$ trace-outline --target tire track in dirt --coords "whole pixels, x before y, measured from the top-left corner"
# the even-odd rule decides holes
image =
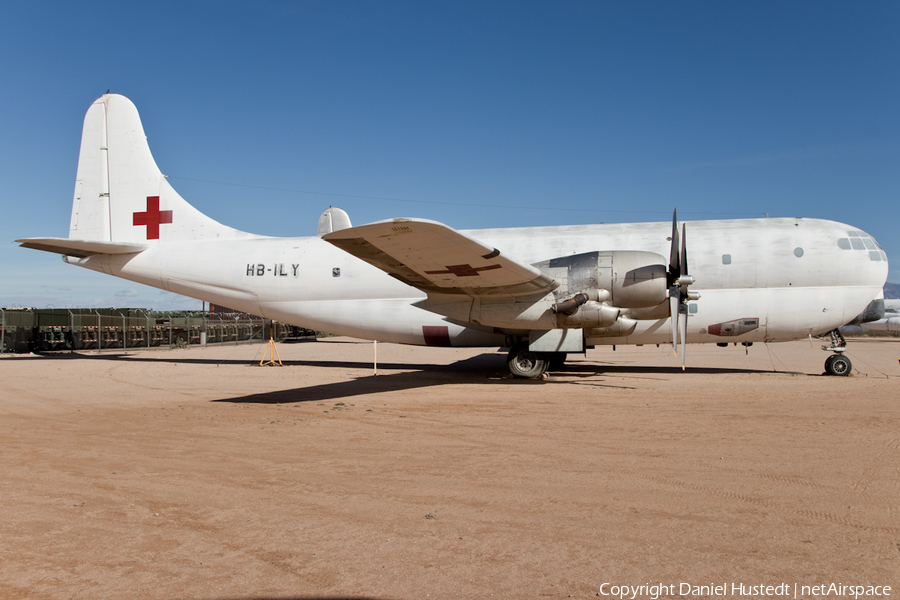
[[[889,497],[870,492],[869,488],[878,470],[874,467],[869,467],[862,470],[863,478],[855,481],[850,489],[853,495],[868,499],[884,501],[892,512],[897,511],[896,500],[896,493],[900,485],[900,479],[897,475],[900,470],[900,457],[896,456],[900,453],[900,438],[892,438],[882,445],[881,450],[869,461],[874,464],[894,464],[894,476],[890,478],[890,489],[895,493]]]
[[[732,468],[727,470],[715,469],[716,473],[726,472],[745,479],[752,478],[779,484],[786,484],[819,492],[831,494],[844,492],[855,498],[879,502],[892,506],[895,501],[894,497],[868,490],[869,481],[861,480],[849,487],[833,485],[801,477],[758,472],[747,469]],[[490,431],[495,437],[498,431],[514,435],[517,431],[515,427],[501,428],[492,425],[476,426],[470,425],[466,428],[472,431],[458,432],[446,436],[440,429],[436,429],[434,435],[468,443],[486,444],[488,438],[478,437],[481,432]],[[873,461],[878,463],[900,448],[900,439],[893,439],[886,445],[890,450],[885,450],[876,455]],[[635,456],[666,460],[671,463],[676,462],[667,458],[658,451],[636,451]],[[678,461],[676,467],[683,468],[686,464],[708,469],[710,465],[706,462],[695,460],[691,461]],[[419,419],[433,425],[440,425],[440,419],[419,416]],[[893,489],[900,486],[900,482],[895,479],[891,484]],[[405,426],[398,426],[399,430]]]
[[[871,501],[880,501],[888,505],[895,502],[895,497],[868,491],[869,481],[861,480],[849,486],[842,486],[824,483],[800,477],[757,472],[747,469],[732,468],[728,469],[714,470],[718,473],[728,473],[745,479],[750,478],[781,484],[785,484],[830,494],[845,492],[854,498],[859,498]],[[692,461],[689,464],[708,468],[709,464],[698,461]],[[892,482],[892,487],[897,487],[896,482]],[[686,463],[679,463],[678,466],[682,466]]]
[[[686,482],[676,478],[653,475],[625,470],[614,470],[620,475],[706,494],[716,497],[744,502],[750,504],[767,508],[777,512],[787,513],[867,531],[876,531],[895,535],[900,533],[900,527],[892,527],[872,525],[860,522],[825,511],[788,507],[778,502],[747,494],[724,490],[710,486],[694,483]]]
[[[171,394],[176,394],[195,399],[201,399],[207,397],[203,394],[187,392],[179,389],[173,389],[170,387],[162,387],[143,384],[130,379],[124,379],[115,375],[114,372],[124,369],[125,365],[115,365],[108,368],[104,374],[111,380],[122,385]]]
[[[255,560],[283,573],[306,581],[317,587],[331,587],[338,584],[339,579],[333,571],[326,569],[307,574],[301,570],[308,567],[298,567],[291,562],[292,555],[285,551],[275,551],[249,547],[243,541],[233,539],[226,535],[226,526],[208,522],[208,519],[180,504],[154,500],[143,502],[144,508],[155,516],[166,520],[163,526],[189,532],[199,537],[203,541],[220,550],[224,548],[237,555],[242,555],[251,560]],[[175,536],[179,540],[185,540],[184,534]]]

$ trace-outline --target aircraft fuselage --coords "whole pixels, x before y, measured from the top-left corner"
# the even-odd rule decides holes
[[[172,242],[132,255],[97,255],[80,259],[68,257],[70,263],[280,321],[332,333],[406,344],[429,344],[422,328],[446,326],[451,346],[502,346],[505,335],[486,328],[449,323],[444,317],[413,305],[426,295],[316,237],[261,238]],[[690,271],[698,280],[692,287],[702,298],[688,304],[688,343],[785,341],[823,333],[849,322],[877,295],[888,270],[885,256],[864,233],[839,222],[794,218],[689,222],[691,238]],[[526,264],[597,250],[641,250],[667,255],[672,234],[668,222],[592,225],[472,230],[460,232],[489,246],[503,248],[504,255]],[[669,340],[669,318],[641,320],[631,336],[590,339],[591,344],[659,344]],[[710,332],[713,325],[756,319],[757,325],[742,332],[741,327]]]

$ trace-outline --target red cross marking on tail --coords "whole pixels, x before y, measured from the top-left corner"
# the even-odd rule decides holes
[[[159,224],[171,224],[173,221],[173,210],[159,211],[159,196],[147,197],[147,207],[146,212],[137,212],[133,213],[133,226],[146,226],[146,240],[159,239]]]

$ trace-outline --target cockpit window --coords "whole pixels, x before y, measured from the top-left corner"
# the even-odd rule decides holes
[[[848,238],[839,238],[837,242],[840,249],[847,250],[851,249],[856,250],[868,250],[871,261],[886,261],[887,258],[880,245],[866,233],[860,230],[849,230],[847,232]]]

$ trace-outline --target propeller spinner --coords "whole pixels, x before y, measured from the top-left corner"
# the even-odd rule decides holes
[[[686,230],[684,224],[679,237],[676,209],[673,214],[670,260],[668,272],[669,297],[673,351],[678,354],[679,344],[683,370],[685,366],[685,350],[687,330],[688,301],[699,299],[699,293],[688,291],[688,287],[696,281],[688,273],[688,266],[686,242]]]

